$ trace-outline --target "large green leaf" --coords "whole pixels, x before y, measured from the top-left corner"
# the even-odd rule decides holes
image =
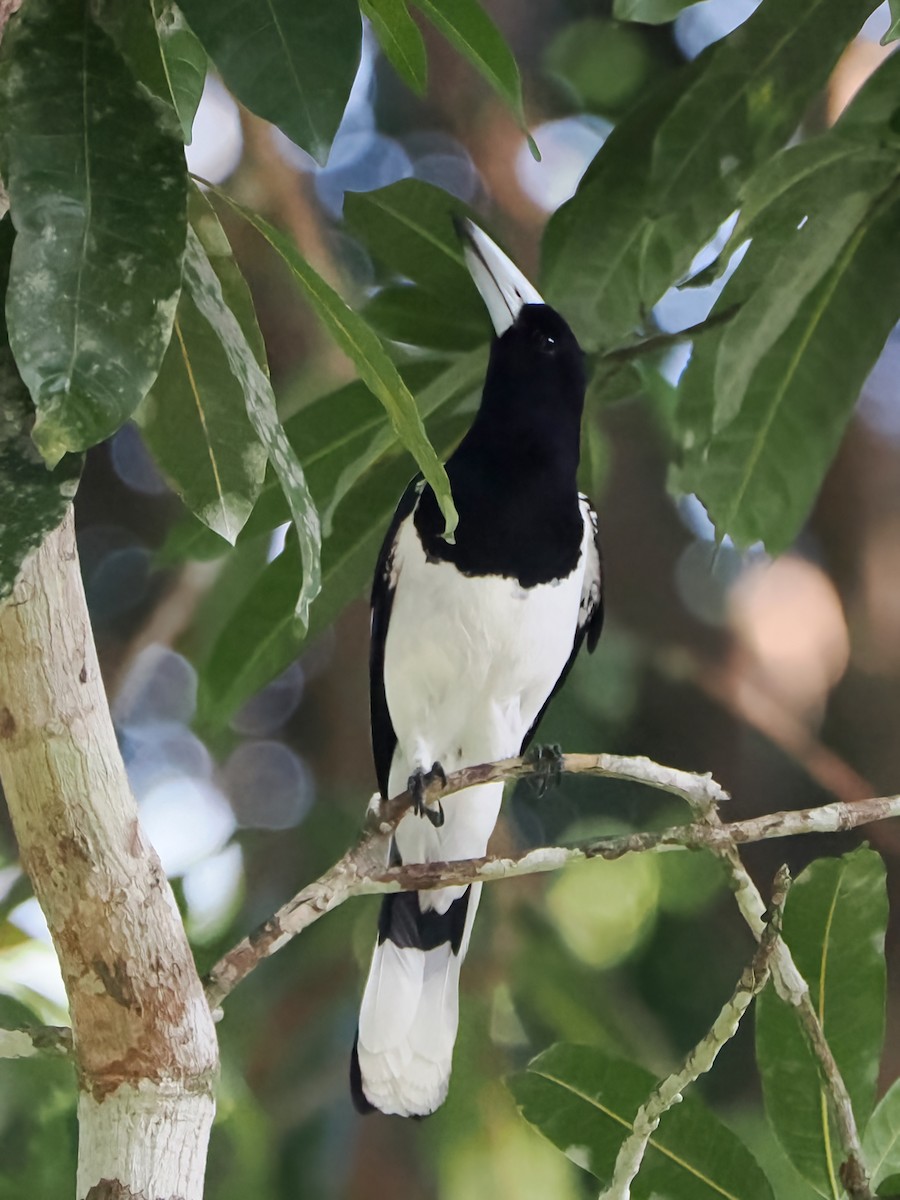
[[[254,506],[266,473],[266,455],[248,415],[242,382],[234,373],[222,339],[229,331],[212,324],[199,310],[191,288],[197,283],[196,273],[189,273],[181,296],[172,337],[159,376],[135,415],[155,459],[186,505],[210,528],[233,544]],[[221,285],[223,301],[240,326],[242,341],[233,349],[238,356],[251,355],[264,371],[266,361],[248,290],[236,267],[224,234],[207,202],[198,194],[192,198],[197,215],[198,253],[205,254]]]
[[[900,0],[890,0],[890,21],[889,28],[883,36],[881,40],[881,45],[887,45],[900,38]]]
[[[473,308],[463,312],[449,311],[439,298],[419,287],[398,284],[384,287],[363,307],[363,316],[381,337],[397,342],[443,352],[469,350],[484,343],[487,330],[484,311],[479,312]]]
[[[610,1056],[595,1047],[559,1044],[536,1057],[526,1071],[512,1077],[508,1083],[523,1116],[572,1160],[608,1185],[619,1147],[630,1131],[636,1112],[658,1082],[648,1071]],[[668,1200],[772,1200],[772,1189],[758,1164],[740,1140],[691,1093],[664,1116],[650,1143],[641,1168],[631,1187],[631,1195],[637,1200],[664,1197]]]
[[[874,1185],[900,1172],[900,1079],[895,1081],[876,1106],[865,1130],[863,1142],[863,1155]]]
[[[299,652],[303,643],[291,614],[299,563],[295,545],[290,538],[282,554],[264,569],[222,629],[201,667],[197,717],[202,725],[220,727],[255,692],[284,669]],[[307,640],[325,629],[347,603],[361,595],[371,579],[377,555],[395,507],[410,476],[410,464],[404,455],[378,464],[354,490],[354,504],[345,505],[338,514],[330,535],[324,541],[322,557],[323,582],[321,594],[312,609]],[[456,443],[467,418],[443,418],[433,430],[436,445],[444,451]]]
[[[200,315],[208,322],[217,337],[230,369],[242,392],[250,421],[272,465],[287,499],[298,540],[303,569],[298,595],[296,575],[294,580],[296,599],[292,614],[303,632],[309,621],[309,607],[321,588],[321,538],[318,514],[308,489],[303,471],[279,420],[275,400],[268,378],[259,365],[235,316],[225,301],[221,284],[194,230],[190,228],[184,266],[185,286]],[[233,431],[230,426],[226,432],[228,440]]]
[[[190,144],[193,121],[206,79],[207,62],[204,50],[187,25],[183,15],[172,0],[135,0],[129,4],[116,0],[93,0],[91,12],[97,21],[113,40],[137,79],[154,96],[173,108],[176,113],[183,142]]]
[[[223,5],[215,0],[183,0],[181,7],[229,89],[249,109],[277,125],[291,139],[323,164],[344,111],[360,60],[361,22],[357,0],[329,0],[320,4],[292,0],[231,0]]]
[[[253,212],[228,200],[266,239],[284,260],[316,312],[339,346],[353,361],[361,377],[386,410],[396,435],[412,455],[436,495],[446,522],[446,531],[449,536],[456,527],[457,518],[446,473],[427,437],[414,399],[378,337],[361,317],[350,309],[341,298],[309,265],[288,237]]]
[[[818,859],[798,877],[790,892],[784,915],[784,934],[798,968],[810,987],[812,1000],[851,1099],[858,1125],[863,1128],[873,1108],[884,1027],[885,969],[883,946],[888,912],[883,861],[877,853],[863,847],[839,859]],[[832,1127],[815,1060],[806,1043],[793,1010],[769,988],[759,999],[757,1011],[757,1058],[761,1073],[766,1109],[771,1126],[796,1168],[823,1196],[837,1200],[842,1193],[837,1177],[842,1153]]]
[[[721,335],[711,334],[700,343],[683,378],[678,419],[686,449],[683,465],[674,482],[682,491],[698,493],[717,529],[745,545],[762,539],[773,554],[789,546],[810,510],[826,470],[835,453],[862,386],[900,312],[900,200],[894,199],[872,208],[841,249],[838,259],[804,300],[787,329],[761,357],[751,375],[739,414],[720,430],[713,432],[713,376]],[[755,242],[740,271],[754,274],[754,262],[766,258]],[[728,304],[734,291],[726,288],[719,304]],[[743,286],[735,275],[735,287]]]
[[[363,193],[346,193],[343,218],[378,260],[396,274],[412,281],[439,298],[446,307],[448,321],[453,321],[457,311],[477,310],[480,314],[482,327],[488,329],[488,323],[483,304],[466,266],[462,246],[451,221],[454,214],[472,216],[468,207],[438,187],[420,180],[406,179],[377,190]]]
[[[34,412],[27,390],[21,380],[8,342],[3,311],[0,307],[0,601],[12,590],[21,565],[28,553],[39,545],[44,536],[59,524],[75,493],[82,465],[82,455],[67,454],[52,471],[46,467],[31,439]],[[0,296],[5,295],[14,236],[9,215],[0,221]]]
[[[402,79],[415,91],[420,94],[424,93],[427,83],[427,57],[423,38],[418,26],[409,13],[406,0],[360,0],[361,11],[370,21],[383,51]]]
[[[285,422],[286,433],[302,464],[312,493],[321,512],[333,500],[338,483],[347,471],[353,472],[351,483],[356,482],[378,459],[396,451],[400,446],[385,411],[362,381],[356,380],[305,405]],[[475,385],[471,381],[478,371],[474,363],[468,373],[441,359],[404,364],[400,369],[404,382],[417,398],[417,406],[425,417],[442,412],[446,404],[455,404]],[[290,517],[281,491],[270,476],[242,537],[252,537],[261,532],[270,531]],[[448,376],[448,382],[439,382],[442,376]]]
[[[179,291],[186,225],[186,178],[181,144],[153,101],[140,89],[113,43],[89,16],[88,0],[30,0],[6,32],[0,54],[0,126],[3,138],[4,175],[18,236],[13,250],[7,306],[10,345],[38,412],[33,437],[51,466],[67,451],[89,447],[118,429],[144,396],[157,373],[170,336]]]
[[[751,170],[789,137],[845,47],[874,6],[873,0],[766,0],[738,30],[665,81],[643,105],[617,126],[584,176],[575,196],[551,218],[545,242],[545,294],[570,320],[586,348],[610,347],[640,325],[647,310],[686,273],[692,258],[737,205],[739,189]]]
[[[521,81],[515,60],[502,35],[477,0],[412,0],[415,4],[439,31],[474,67],[510,108],[523,129],[527,128],[522,104]]]

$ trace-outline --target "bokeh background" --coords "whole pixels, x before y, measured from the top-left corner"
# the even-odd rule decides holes
[[[699,853],[599,862],[488,887],[463,977],[460,1034],[450,1101],[425,1123],[355,1116],[345,1077],[378,902],[355,901],[322,920],[254,974],[228,1001],[221,1029],[223,1071],[207,1181],[210,1200],[409,1196],[445,1200],[588,1196],[594,1184],[519,1118],[502,1078],[557,1039],[594,1043],[663,1072],[706,1030],[753,951],[715,861]],[[586,430],[586,476],[600,512],[607,571],[607,627],[595,656],[581,658],[539,735],[570,750],[635,754],[714,775],[734,796],[727,815],[737,817],[897,791],[900,781],[900,338],[892,337],[868,384],[803,536],[782,559],[715,543],[701,504],[667,493],[666,407],[687,351],[664,355],[648,394],[604,408]],[[367,607],[362,597],[223,729],[196,728],[197,664],[221,618],[222,590],[241,586],[241,568],[216,558],[178,563],[170,550],[184,515],[131,426],[89,455],[76,509],[82,569],[117,729],[143,820],[175,887],[201,970],[333,861],[356,835],[374,780],[367,730]],[[240,109],[215,77],[207,79],[188,165],[290,231],[307,258],[357,306],[378,291],[380,271],[342,222],[343,197],[412,176],[438,185],[482,211],[527,271],[537,276],[540,233],[616,122],[666,73],[736,27],[756,7],[752,0],[705,0],[663,27],[616,24],[603,0],[485,0],[522,66],[528,118],[544,159],[536,164],[515,122],[458,55],[427,30],[431,82],[427,100],[414,97],[366,38],[362,68],[327,166],[322,168],[270,126]],[[67,1195],[75,1166],[74,1084],[64,1063],[0,1063],[0,1200]],[[242,225],[221,214],[254,295],[284,416],[353,377],[277,263]],[[494,844],[497,850],[676,822],[686,815],[674,801],[614,782],[568,780],[541,797],[525,784],[510,792]],[[0,1021],[65,1021],[65,998],[44,922],[17,864],[8,818],[0,809]],[[749,1020],[701,1088],[770,1165],[781,1161],[762,1121]],[[886,4],[852,43],[798,136],[829,126],[885,53]],[[860,840],[848,835],[747,847],[746,859],[764,891],[782,860],[796,873],[814,856],[838,853]],[[702,322],[723,284],[668,292],[651,317],[661,333]],[[900,950],[895,923],[888,932],[889,1007],[882,1087],[900,1075]],[[897,892],[900,834],[884,824],[865,833],[887,861],[891,893]],[[803,1198],[805,1185],[782,1164],[783,1196]],[[278,539],[244,553],[274,557]]]

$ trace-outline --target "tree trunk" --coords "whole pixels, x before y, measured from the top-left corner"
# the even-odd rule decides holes
[[[23,862],[47,919],[61,965],[70,1004],[80,1088],[77,1200],[201,1200],[207,1144],[214,1111],[213,1089],[218,1061],[216,1033],[174,899],[154,850],[143,835],[115,737],[98,664],[81,580],[71,513],[26,562],[11,597],[0,605],[0,772]]]

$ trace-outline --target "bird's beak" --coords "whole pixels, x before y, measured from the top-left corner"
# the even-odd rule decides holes
[[[454,224],[463,244],[465,260],[476,286],[486,305],[498,337],[512,326],[523,306],[527,304],[545,304],[543,298],[510,259],[480,228],[467,218],[454,217]]]

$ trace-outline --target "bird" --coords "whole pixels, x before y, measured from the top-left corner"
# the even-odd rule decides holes
[[[576,484],[585,389],[584,355],[569,325],[489,236],[469,218],[454,218],[464,260],[487,309],[494,331],[481,402],[471,426],[445,465],[459,521],[452,540],[444,538],[444,520],[432,488],[418,475],[399,500],[377,560],[371,595],[370,698],[373,753],[380,796],[386,799],[409,789],[416,800],[392,833],[388,861],[393,864],[466,859],[484,855],[500,810],[503,783],[476,785],[435,802],[421,802],[427,784],[460,768],[524,753],[550,701],[565,680],[583,643],[593,652],[603,623],[602,565],[596,512]],[[424,1118],[446,1099],[458,1024],[458,984],[480,898],[481,884],[385,894],[351,1059],[350,1090],[357,1110]]]

